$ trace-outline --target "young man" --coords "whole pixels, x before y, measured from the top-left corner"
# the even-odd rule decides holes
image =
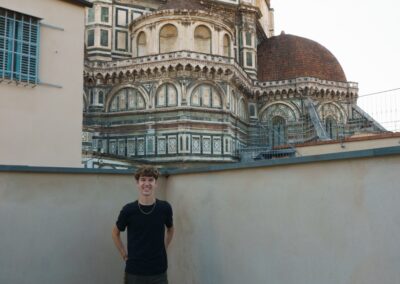
[[[153,167],[145,166],[140,168],[136,171],[135,175],[139,196],[137,201],[128,204],[123,207],[113,228],[112,233],[113,240],[121,256],[126,263],[125,274],[125,284],[167,284],[167,257],[166,250],[172,239],[174,232],[172,213],[172,209],[169,203],[155,198],[155,190],[157,186],[157,180],[160,173]],[[127,244],[128,250],[126,250],[119,233],[127,229]]]

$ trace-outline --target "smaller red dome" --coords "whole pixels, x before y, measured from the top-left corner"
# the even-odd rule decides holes
[[[272,37],[265,40],[258,46],[258,77],[259,81],[274,81],[298,78],[299,77],[313,77],[325,80],[343,82],[347,81],[344,71],[336,58],[330,51],[320,44],[314,41],[301,37],[282,33],[281,35]]]

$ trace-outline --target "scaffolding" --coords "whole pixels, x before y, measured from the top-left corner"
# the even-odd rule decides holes
[[[252,121],[249,130],[247,145],[238,150],[238,155],[242,162],[254,161],[264,159],[283,158],[297,156],[300,154],[296,151],[296,145],[322,141],[341,142],[348,138],[373,135],[400,131],[400,90],[396,89],[386,92],[382,92],[359,97],[357,105],[351,105],[347,119],[343,122],[339,122],[327,119],[321,119],[316,109],[313,101],[309,97],[303,100],[304,110],[300,120],[291,122],[270,120],[267,122],[261,122],[257,120]]]

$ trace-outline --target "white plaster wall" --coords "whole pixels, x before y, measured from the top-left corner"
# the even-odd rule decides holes
[[[262,283],[297,284],[323,283],[328,284],[395,284],[400,280],[400,251],[398,243],[400,232],[400,190],[398,184],[398,174],[400,170],[400,158],[394,157],[329,162],[210,173],[177,175],[168,177],[167,198],[174,207],[176,236],[169,253],[170,265],[169,272],[171,283],[206,284],[258,284]]]
[[[39,78],[41,82],[62,86],[58,88],[39,85],[33,88],[1,83],[0,88],[1,103],[0,108],[0,164],[42,166],[62,166],[79,167],[81,159],[81,138],[83,101],[82,96],[83,77],[84,27],[85,8],[65,1],[43,0],[35,0],[33,5],[31,0],[2,0],[1,6],[8,9],[41,18],[43,23],[55,26],[64,29],[63,31],[42,26],[40,30],[40,49]]]
[[[308,146],[296,147],[297,156],[301,156],[318,155],[332,153],[337,153],[353,151],[361,150],[365,150],[377,148],[381,148],[398,146],[400,143],[400,135],[397,137],[389,137],[382,139],[377,139],[372,138],[368,140],[367,139],[359,141],[345,141],[341,143],[337,142],[338,143],[327,144]]]
[[[26,173],[0,173],[0,222],[1,226],[0,235],[0,283],[21,284],[43,284],[48,283],[71,284],[93,283],[102,284],[123,283],[124,264],[112,241],[111,230],[118,216],[119,212],[124,205],[137,199],[137,190],[133,175],[32,174]],[[164,181],[161,177],[159,184],[158,198],[164,199]],[[123,233],[123,241],[127,234]]]
[[[168,200],[173,206],[176,235],[168,251],[170,283],[175,284],[260,284],[264,283],[291,284],[396,284],[400,278],[400,253],[398,242],[400,231],[400,190],[398,184],[398,174],[400,170],[400,155],[393,156],[313,163],[194,174],[172,175],[159,181],[159,198]],[[124,265],[113,244],[110,231],[122,206],[138,197],[132,175],[18,173],[0,172],[0,283],[25,284],[57,283],[64,284],[98,283],[103,284],[122,283]]]

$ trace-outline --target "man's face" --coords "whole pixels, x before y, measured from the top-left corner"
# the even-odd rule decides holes
[[[145,196],[150,196],[154,195],[154,191],[156,187],[156,180],[154,177],[150,176],[140,176],[137,182],[139,193],[140,195]]]

